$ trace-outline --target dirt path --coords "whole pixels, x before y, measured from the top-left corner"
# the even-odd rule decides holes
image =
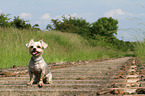
[[[130,81],[126,81],[128,75],[128,79],[129,78],[133,78],[138,80],[141,74],[143,78],[144,71],[143,67],[135,78],[135,74],[130,77],[129,76],[133,71],[133,67],[131,66],[137,66],[135,67],[134,68],[136,73],[140,67],[140,66],[131,63],[136,61],[130,60],[128,60],[132,58],[130,57],[126,57],[124,58],[120,58],[111,60],[107,60],[98,62],[92,62],[84,64],[74,64],[70,65],[64,64],[57,64],[60,66],[51,66],[51,71],[53,75],[53,84],[46,84],[41,88],[37,88],[39,87],[35,84],[31,86],[27,86],[26,84],[29,80],[29,76],[26,70],[27,66],[16,68],[1,70],[0,73],[1,77],[0,78],[0,95],[3,96],[17,96],[21,95],[38,96],[91,96],[102,95],[109,94],[107,95],[116,94],[130,94],[128,93],[132,91],[124,91],[123,88],[126,90],[125,88],[132,88],[132,86],[128,85],[126,85],[131,83]],[[134,90],[137,90],[139,86],[135,86],[136,82],[134,82],[134,87],[138,87]],[[142,85],[141,87],[145,86],[143,82],[145,80],[142,80]],[[12,77],[6,77],[6,74],[11,76],[14,76]],[[131,79],[129,79],[129,80],[133,80]],[[127,71],[130,70],[132,71]]]

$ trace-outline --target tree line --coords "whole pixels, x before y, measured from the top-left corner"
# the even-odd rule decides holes
[[[81,35],[86,39],[87,39],[92,46],[97,46],[98,39],[99,40],[101,40],[107,44],[103,46],[110,46],[117,49],[125,51],[131,50],[132,51],[134,50],[134,46],[133,46],[132,42],[120,40],[116,38],[118,27],[118,23],[119,23],[117,19],[113,19],[112,17],[106,18],[108,17],[102,17],[100,18],[96,21],[92,23],[87,22],[86,20],[82,18],[72,17],[71,16],[68,18],[64,16],[62,16],[62,20],[57,19],[53,19],[51,20],[52,24],[48,24],[46,27],[46,29],[51,30],[55,30],[63,32],[76,33]]]
[[[117,30],[118,28],[117,23],[118,25],[118,20],[116,20],[111,17],[108,18],[106,17],[99,18],[97,21],[91,24],[84,19],[80,18],[72,17],[70,16],[69,18],[62,16],[63,19],[61,20],[55,19],[57,20],[53,19],[51,20],[53,24],[52,25],[50,24],[47,25],[46,29],[51,30],[56,30],[64,32],[78,33],[78,34],[90,36],[99,35],[108,37],[112,37],[113,39],[115,33],[117,36]]]
[[[13,21],[10,21],[10,19],[12,19],[7,17],[11,14],[6,14],[6,15],[2,13],[1,12],[0,19],[0,27],[6,28],[15,27],[13,28],[24,29],[33,29],[40,30],[39,26],[40,25],[36,24],[32,26],[29,22],[30,21],[26,21],[22,19],[21,20],[19,16],[16,17],[15,15]]]

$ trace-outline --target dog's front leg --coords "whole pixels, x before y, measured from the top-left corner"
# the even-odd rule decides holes
[[[40,78],[40,82],[39,80],[38,86],[42,87],[44,85],[43,81],[44,77],[44,72],[42,72]]]
[[[29,72],[30,77],[30,81],[26,84],[28,85],[32,85],[34,81],[34,74],[31,72]]]

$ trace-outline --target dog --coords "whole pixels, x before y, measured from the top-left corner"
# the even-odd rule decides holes
[[[43,53],[45,48],[49,45],[47,44],[41,40],[37,42],[34,42],[33,38],[31,41],[30,39],[30,42],[26,44],[26,47],[29,48],[29,52],[32,56],[29,62],[28,70],[30,78],[30,81],[26,84],[28,85],[37,84],[38,82],[38,86],[41,87],[45,84],[43,83],[50,84],[52,83],[52,75],[47,64],[44,60],[42,56]]]

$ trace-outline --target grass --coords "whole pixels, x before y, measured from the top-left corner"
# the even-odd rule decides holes
[[[145,63],[145,39],[142,41],[140,41],[136,42],[135,47],[136,48],[135,53],[138,58],[139,58],[142,63]]]
[[[56,31],[48,31],[50,32],[43,31],[25,30],[20,30],[13,28],[8,28],[6,29],[0,28],[0,51],[1,49],[0,56],[0,68],[3,68],[12,67],[13,65],[20,66],[24,65],[28,65],[29,61],[31,57],[28,50],[25,45],[32,39],[36,40],[34,41],[42,40],[47,43],[48,43],[48,49],[47,47],[43,55],[44,58],[47,63],[52,62],[64,62],[82,60],[88,60],[105,58],[120,57],[125,56],[127,53],[120,51],[116,49],[112,49],[107,47],[97,46],[98,47],[93,47],[87,44],[87,41],[82,37],[76,34],[70,33],[64,33]],[[105,42],[101,41],[98,41],[98,45],[99,43],[101,44]]]
[[[142,27],[137,30],[136,31],[137,33],[141,33],[141,35],[137,35],[136,40],[135,44],[134,42],[135,50],[135,54],[137,58],[138,56],[138,60],[139,59],[141,63],[145,63],[145,32],[143,28]],[[141,23],[144,24],[144,22]]]

